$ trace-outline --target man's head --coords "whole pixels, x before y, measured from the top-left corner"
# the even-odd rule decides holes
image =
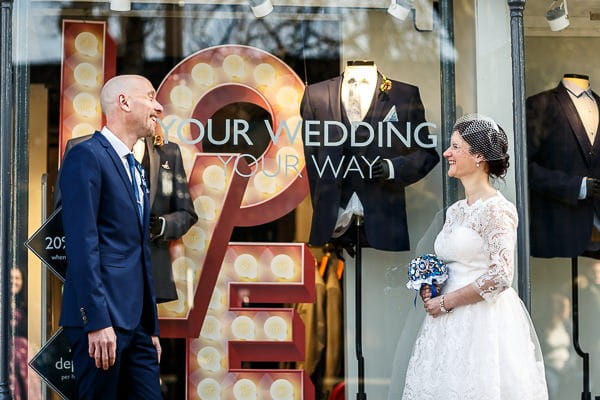
[[[102,110],[106,116],[107,125],[115,134],[128,135],[134,135],[138,138],[151,136],[155,132],[158,117],[162,112],[162,107],[156,99],[156,92],[151,83],[144,77],[137,75],[120,75],[109,80],[102,89],[100,98]]]

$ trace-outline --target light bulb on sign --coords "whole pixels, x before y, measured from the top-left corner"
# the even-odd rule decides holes
[[[274,275],[279,278],[285,279],[289,279],[293,278],[295,270],[294,263],[291,257],[285,254],[280,254],[273,258],[270,264],[271,270]]]
[[[221,400],[221,385],[215,380],[211,378],[208,378],[201,380],[197,387],[197,393],[201,400]]]
[[[84,117],[92,118],[96,116],[98,111],[98,102],[96,98],[92,95],[88,93],[78,93],[73,100],[73,108],[76,113]]]
[[[80,123],[73,127],[71,131],[71,138],[75,138],[83,136],[88,135],[94,132],[95,130],[93,126],[87,123]]]
[[[73,75],[76,82],[81,85],[86,87],[93,88],[98,87],[98,72],[96,67],[89,63],[85,62],[79,64],[74,68]]]
[[[204,86],[210,86],[214,84],[215,78],[215,73],[214,68],[210,65],[206,63],[198,63],[192,68],[191,72],[192,78],[196,84]]]
[[[196,226],[192,226],[188,231],[182,238],[183,243],[185,247],[196,250],[200,252],[204,252],[206,248],[207,235],[204,230]]]
[[[220,352],[215,348],[211,346],[208,346],[203,348],[198,352],[197,357],[197,361],[201,368],[211,372],[218,372],[221,368],[221,364],[222,356]]]
[[[276,72],[274,67],[266,63],[262,63],[255,67],[253,74],[256,82],[260,85],[266,86],[270,86],[274,84],[276,80]]]
[[[241,278],[256,279],[258,276],[258,262],[255,257],[250,254],[241,254],[235,259],[234,264],[234,270],[239,277]]]
[[[199,219],[202,219],[208,221],[214,221],[216,217],[217,213],[217,206],[215,202],[211,197],[205,196],[200,196],[195,199],[193,203],[195,211]]]
[[[269,338],[274,340],[283,341],[287,339],[288,333],[288,327],[286,321],[282,317],[278,316],[271,316],[265,321],[264,325],[264,329],[265,335]]]
[[[235,54],[233,54],[226,57],[223,61],[223,71],[232,79],[238,79],[236,80],[242,79],[245,75],[246,63],[242,57]]]
[[[253,320],[247,316],[237,316],[232,322],[231,326],[231,330],[236,339],[243,340],[253,340],[255,337],[255,324]]]
[[[241,379],[234,384],[233,391],[235,400],[257,400],[257,389],[256,384],[252,381],[248,379]]]
[[[96,57],[99,52],[99,42],[95,35],[89,32],[80,32],[76,37],[74,43],[75,48],[80,54],[91,57]]]
[[[223,308],[222,293],[220,289],[216,287],[215,287],[212,295],[210,301],[208,308],[211,310],[219,310]]]
[[[276,177],[272,176],[268,176],[264,171],[260,171],[254,175],[253,182],[254,188],[258,191],[264,194],[274,194],[277,190],[277,184]],[[276,174],[270,173],[268,175],[274,175]]]
[[[186,280],[188,270],[195,270],[195,265],[194,260],[185,256],[181,256],[177,258],[172,262],[173,275],[176,282],[178,281],[185,282]]]
[[[212,340],[217,340],[221,339],[221,322],[215,317],[210,315],[206,317],[202,327],[200,334],[201,337]]]
[[[273,400],[294,400],[294,386],[289,380],[285,379],[277,379],[271,384],[269,392]]]
[[[175,106],[184,110],[188,110],[192,107],[193,99],[193,94],[190,88],[189,88],[183,84],[181,84],[174,87],[171,91],[169,95],[171,101]]]
[[[184,292],[179,289],[176,289],[177,295],[177,300],[170,301],[162,304],[160,305],[164,307],[170,312],[176,314],[180,314],[184,312],[186,304],[186,300]]]
[[[211,165],[206,167],[202,174],[202,179],[204,184],[209,188],[219,191],[224,191],[226,184],[226,174],[225,169],[217,165]]]
[[[299,101],[299,95],[297,91],[293,88],[288,86],[285,86],[278,90],[276,96],[277,102],[280,107],[287,109],[293,109],[298,107]]]

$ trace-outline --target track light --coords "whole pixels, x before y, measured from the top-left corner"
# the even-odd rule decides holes
[[[131,0],[110,0],[110,9],[114,11],[130,11],[131,9]]]
[[[397,19],[401,21],[405,20],[410,12],[412,7],[412,2],[408,0],[391,0],[390,6],[388,7],[387,12]]]
[[[273,11],[273,5],[270,0],[249,0],[250,6],[255,17],[260,18],[265,17]]]
[[[568,27],[570,23],[568,17],[567,0],[554,0],[551,4],[546,14],[546,19],[552,31],[560,31]]]

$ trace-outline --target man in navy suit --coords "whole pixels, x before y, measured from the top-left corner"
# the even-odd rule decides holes
[[[63,215],[68,266],[64,289],[60,323],[71,345],[79,399],[161,399],[158,366],[161,351],[158,336],[159,332],[149,246],[149,202],[142,169],[133,158],[132,147],[140,137],[150,137],[154,132],[162,107],[155,99],[156,92],[148,80],[137,75],[122,75],[109,80],[101,90],[101,104],[107,123],[101,132],[95,132],[92,138],[73,147],[65,158],[59,183],[62,195]]]

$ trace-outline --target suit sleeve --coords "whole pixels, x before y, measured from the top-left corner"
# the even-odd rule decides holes
[[[102,173],[99,163],[93,151],[86,146],[76,146],[68,154],[65,159],[59,184],[62,194],[62,211],[63,223],[66,239],[66,249],[68,262],[67,279],[71,281],[76,294],[78,308],[83,308],[87,317],[88,323],[84,325],[84,331],[88,332],[111,326],[112,324],[109,314],[104,287],[101,279],[97,221],[99,213]]]
[[[544,195],[571,205],[577,205],[579,193],[583,176],[572,175],[560,170],[555,170],[548,168],[544,165],[542,150],[549,134],[553,134],[554,126],[553,128],[554,115],[548,115],[548,106],[544,96],[535,96],[527,99],[526,105],[527,127],[527,148],[529,163],[528,168],[530,189]]]
[[[182,236],[197,222],[198,218],[195,212],[189,191],[188,184],[184,168],[180,150],[178,146],[174,146],[173,161],[174,170],[173,177],[173,187],[174,189],[169,202],[171,212],[162,216],[165,220],[165,229],[163,234],[159,239],[167,241],[179,239]]]
[[[318,157],[319,146],[309,146],[304,143],[304,150],[305,162],[311,193],[314,193],[318,179],[318,174],[314,167],[313,159],[317,161]],[[300,113],[303,120],[302,133],[304,133],[304,121],[313,120],[314,118],[314,114],[312,106],[310,102],[309,88],[307,85],[300,106]]]
[[[411,128],[418,139],[412,142],[412,146],[408,154],[395,157],[391,159],[394,169],[394,181],[404,186],[407,186],[418,181],[427,175],[435,166],[439,162],[440,158],[435,148],[424,148],[418,144],[430,144],[429,131],[427,127],[420,127],[420,124],[425,123],[425,111],[420,96],[418,88],[414,88],[414,92],[410,99],[408,110],[408,120],[411,124]]]
[[[54,200],[54,209],[56,210],[61,204],[61,192],[59,183],[61,177],[62,167],[61,167],[58,172],[56,182],[58,183],[55,185]],[[65,152],[63,156],[63,159],[65,159],[68,153],[72,148],[76,144],[73,139],[70,139],[67,143],[65,148]]]

